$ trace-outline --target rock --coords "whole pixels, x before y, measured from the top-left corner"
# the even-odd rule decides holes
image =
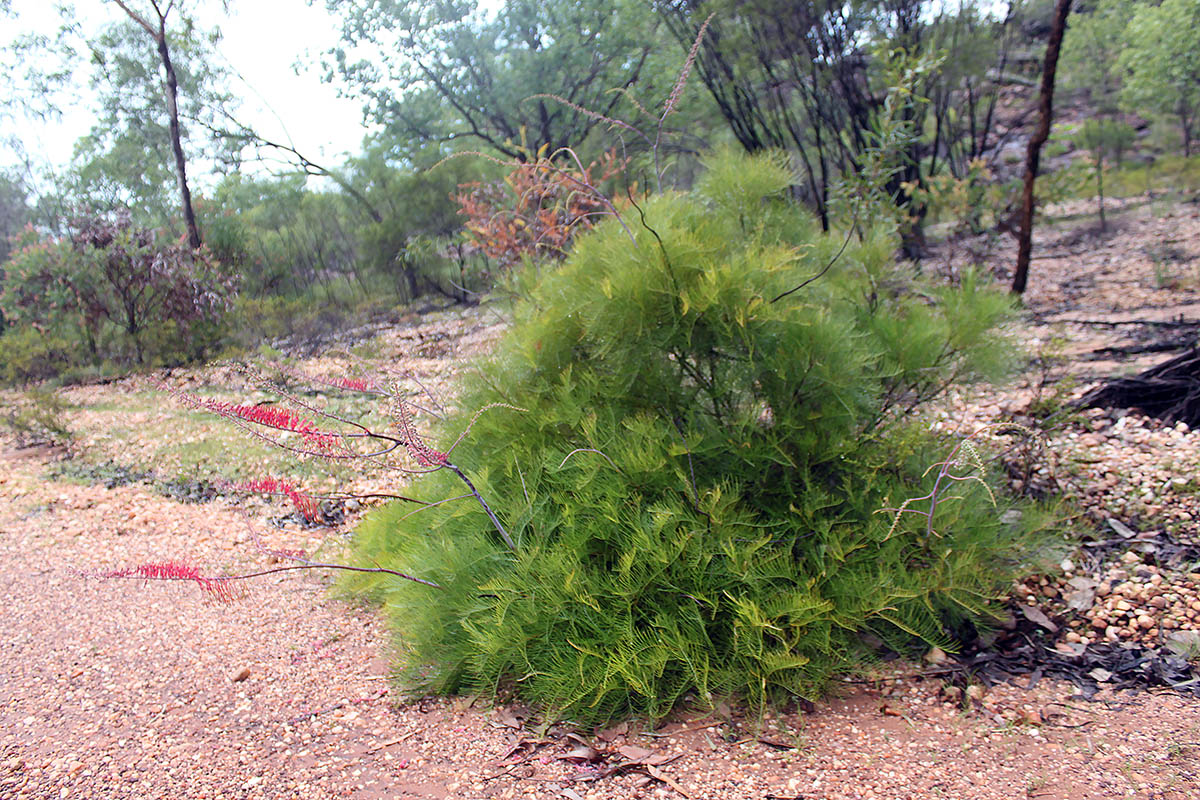
[[[924,656],[923,660],[928,664],[933,665],[938,665],[946,663],[949,660],[947,654],[941,648],[934,646]]]
[[[247,667],[241,670],[231,678],[231,682],[236,683],[244,682],[246,680],[251,676],[251,670]]]

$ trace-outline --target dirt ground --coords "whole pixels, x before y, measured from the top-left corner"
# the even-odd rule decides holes
[[[0,798],[666,798],[856,799],[860,798],[1061,799],[1132,797],[1159,800],[1200,799],[1200,699],[1172,691],[1102,691],[1086,701],[1074,685],[1048,680],[970,686],[961,698],[927,665],[892,662],[813,709],[788,709],[762,719],[744,719],[735,708],[680,713],[657,730],[635,720],[605,731],[540,730],[521,707],[491,707],[471,697],[397,703],[386,680],[388,635],[375,611],[329,598],[327,577],[312,572],[271,575],[232,604],[207,602],[190,586],[88,577],[121,566],[170,559],[224,571],[264,565],[254,536],[274,547],[310,548],[318,534],[294,524],[269,524],[277,508],[176,502],[139,483],[111,488],[50,479],[47,470],[61,454],[51,449],[7,447],[0,454],[0,644]],[[1076,375],[1076,392],[1096,377],[1135,369],[1171,354],[1126,352],[1165,332],[1129,320],[1196,320],[1200,313],[1200,220],[1192,207],[1130,203],[1107,238],[1076,229],[1049,229],[1040,235],[1022,335],[1033,350],[1052,348],[1067,360],[1005,391],[958,397],[957,416],[972,415],[981,424]],[[1200,461],[1200,434],[1130,417],[1059,432],[1063,465],[1074,448],[1106,455],[1062,476],[1061,486],[1094,512],[1148,530],[1168,519],[1172,537],[1195,538],[1195,484],[1169,481]],[[417,348],[431,370],[484,348],[496,328],[468,315],[457,328],[442,321],[384,335],[383,354]],[[144,451],[95,435],[103,415],[94,415],[84,439],[93,457],[125,454],[128,464]],[[1099,611],[1086,609],[1063,634],[1109,636],[1092,624]],[[74,390],[76,402],[121,390],[120,384]],[[1037,590],[1052,611],[1059,575]],[[1163,571],[1159,582],[1185,581],[1187,566]],[[1137,626],[1123,635],[1114,618],[1112,641],[1136,641]],[[1088,565],[1095,575],[1121,566],[1111,560]],[[1004,242],[993,258],[1005,262],[1010,248]],[[961,257],[946,251],[947,268]]]

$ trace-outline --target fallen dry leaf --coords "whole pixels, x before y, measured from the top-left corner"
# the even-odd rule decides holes
[[[654,751],[632,745],[626,745],[619,748],[617,752],[631,761],[642,761],[654,755]]]

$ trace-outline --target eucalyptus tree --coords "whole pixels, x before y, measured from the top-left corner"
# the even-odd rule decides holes
[[[1122,91],[1122,101],[1131,109],[1151,112],[1173,119],[1179,126],[1185,156],[1190,156],[1200,114],[1200,0],[1162,0],[1161,4],[1143,3],[1137,5],[1126,29],[1126,46],[1120,56],[1119,65],[1126,75]]]
[[[180,83],[172,50],[182,41],[195,41],[196,30],[193,20],[186,15],[183,0],[146,0],[138,7],[133,0],[111,0],[140,30],[144,37],[142,42],[152,45],[161,79],[159,98],[166,124],[168,139],[180,196],[180,204],[190,246],[194,249],[201,247],[201,238],[193,206],[187,175],[187,160],[184,154],[179,92]],[[106,110],[123,118],[133,127],[141,123],[137,113],[145,109],[135,107],[132,114],[126,104],[126,93],[119,91],[107,97]],[[145,65],[133,59],[122,59],[117,65],[131,71],[130,77],[142,80],[131,81],[123,77],[115,85],[125,87],[139,83],[145,85],[145,73],[138,74],[136,69]],[[101,59],[105,58],[103,51],[95,51]],[[101,76],[108,76],[101,63]],[[192,62],[199,67],[202,60]]]
[[[422,143],[457,147],[486,146],[512,159],[523,160],[545,148],[549,153],[581,142],[621,105],[623,91],[636,85],[655,56],[655,18],[645,3],[635,0],[602,3],[571,0],[507,0],[497,9],[485,9],[475,2],[410,0],[382,3],[371,0],[326,0],[330,11],[343,17],[342,44],[328,54],[328,77],[337,77],[364,100],[366,115],[384,126],[390,134]]]
[[[1064,87],[1086,92],[1097,111],[1102,115],[1110,116],[1117,112],[1121,87],[1121,73],[1119,59],[1125,47],[1125,31],[1136,4],[1135,0],[1098,0],[1089,7],[1078,9],[1064,37],[1061,56]]]
[[[804,169],[803,197],[817,212],[824,228],[828,228],[831,192],[839,177],[858,172],[865,156],[878,144],[877,119],[887,88],[875,84],[884,58],[877,57],[880,51],[902,51],[914,58],[923,53],[928,0],[870,0],[848,4],[834,0],[658,0],[653,5],[679,44],[689,48],[707,21],[707,28],[697,53],[696,70],[738,142],[749,152],[775,148],[789,149]],[[888,176],[886,190],[898,205],[909,205],[910,186],[921,178],[916,138],[898,170]],[[920,131],[926,111],[920,103],[905,110],[906,124]],[[919,220],[906,237],[907,249],[920,250]]]
[[[66,175],[54,178],[59,193],[74,197],[76,204],[112,209],[126,207],[147,224],[161,225],[173,206],[182,217],[191,247],[201,245],[188,175],[190,161],[212,156],[213,138],[206,136],[205,121],[233,101],[225,87],[229,78],[214,50],[220,33],[201,29],[193,15],[201,0],[106,0],[57,6],[61,22],[56,30],[31,29],[7,41],[3,51],[21,68],[3,78],[14,90],[0,112],[52,119],[82,95],[93,99],[98,120],[77,143],[74,163]],[[96,15],[107,10],[106,21],[96,25]]]
[[[1046,48],[1042,63],[1042,78],[1039,90],[1038,104],[1039,118],[1038,125],[1028,143],[1027,149],[1018,232],[1018,252],[1011,290],[1015,294],[1022,294],[1026,288],[1032,249],[1032,232],[1035,202],[1034,184],[1039,172],[1041,150],[1049,137],[1052,121],[1058,61],[1073,0],[1056,0],[1054,14],[1048,36]]]
[[[188,164],[213,154],[219,142],[210,136],[206,121],[214,118],[216,110],[233,101],[221,87],[227,80],[212,52],[218,34],[201,32],[189,18],[181,17],[167,36],[166,49],[171,58],[171,78],[165,78],[159,49],[148,47],[146,30],[131,18],[114,22],[85,42],[91,56],[90,83],[96,99],[97,122],[77,141],[72,168],[66,178],[68,191],[83,205],[110,210],[127,207],[143,223],[158,226],[177,214],[182,218],[191,247],[199,247],[200,234],[192,201]]]

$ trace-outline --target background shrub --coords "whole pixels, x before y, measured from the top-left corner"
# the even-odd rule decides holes
[[[27,228],[5,268],[0,306],[7,323],[0,349],[17,357],[40,350],[54,374],[63,374],[61,360],[97,367],[106,359],[119,363],[173,362],[202,359],[221,336],[221,321],[236,290],[237,278],[212,259],[206,249],[192,251],[184,242],[167,240],[160,232],[135,226],[126,211],[107,216],[91,216],[74,221],[70,238],[44,238]],[[9,368],[10,378],[42,377],[18,366]],[[76,347],[62,347],[62,342],[77,340]]]
[[[498,401],[528,410],[484,413],[455,457],[503,519],[518,547],[506,549],[477,505],[462,500],[419,511],[392,505],[366,519],[356,537],[360,563],[402,568],[443,585],[443,593],[412,583],[363,578],[348,585],[383,600],[395,628],[404,680],[420,691],[514,691],[548,711],[587,723],[630,712],[660,717],[688,693],[704,702],[730,694],[758,703],[787,694],[811,697],[867,654],[860,634],[868,630],[895,644],[918,638],[948,646],[946,627],[987,613],[1019,552],[1020,540],[978,485],[938,505],[929,531],[924,516],[874,513],[929,490],[922,473],[950,449],[903,413],[950,383],[1000,370],[1013,345],[995,332],[1010,310],[1006,297],[983,289],[969,276],[957,289],[924,284],[893,267],[894,238],[885,231],[868,232],[859,242],[822,234],[812,218],[785,199],[791,176],[778,158],[717,158],[694,193],[665,195],[648,201],[634,241],[612,220],[581,239],[560,270],[544,274],[516,309],[516,322],[495,356],[468,379],[462,415],[445,423],[439,447],[450,443],[472,409]],[[422,484],[430,500],[462,494],[454,475],[443,470]]]
[[[36,387],[20,395],[10,397],[0,419],[0,427],[13,436],[17,445],[23,447],[43,444],[68,447],[72,444],[74,437],[66,418],[71,406],[60,394]]]

